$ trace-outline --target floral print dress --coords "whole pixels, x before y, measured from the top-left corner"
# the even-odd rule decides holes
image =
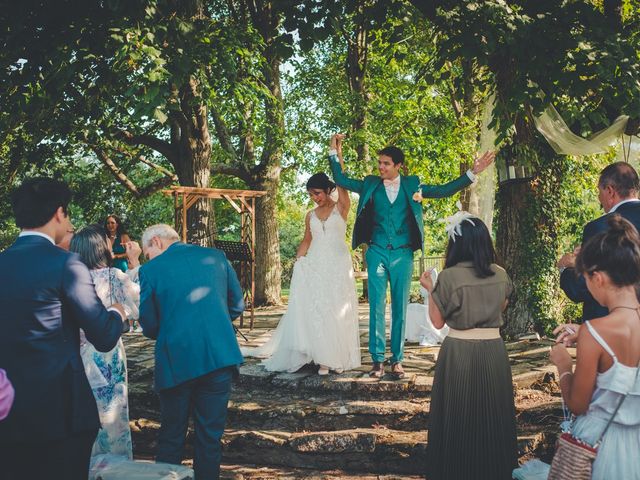
[[[111,351],[105,353],[97,351],[81,331],[81,343],[80,350],[86,373],[95,397],[102,427],[99,431],[92,450],[92,456],[103,454],[113,454],[132,459],[132,444],[129,420],[126,357],[123,343],[121,339]],[[115,268],[103,268],[90,271],[96,292],[106,308],[117,302],[125,307],[128,318],[138,319],[139,314],[140,289],[138,284],[132,282],[126,274]]]

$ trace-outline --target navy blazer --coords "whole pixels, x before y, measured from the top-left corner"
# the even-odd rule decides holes
[[[139,271],[141,288],[140,321],[145,336],[156,340],[155,353],[155,390],[172,388],[186,381],[206,374],[218,369],[241,364],[243,360],[231,321],[241,315],[244,309],[243,293],[235,272],[221,250],[176,242],[169,246],[167,250],[142,266]]]
[[[15,389],[15,400],[12,410],[5,421],[0,422],[0,443],[25,442],[37,442],[60,439],[79,433],[98,429],[100,425],[96,403],[85,373],[80,354],[79,328],[84,330],[88,341],[101,351],[110,351],[116,344],[122,332],[122,319],[118,313],[107,311],[97,296],[89,271],[76,254],[58,248],[45,238],[38,236],[24,236],[18,238],[12,246],[0,254],[0,369],[4,368]]]
[[[584,277],[580,275],[572,268],[567,268],[562,273],[560,277],[560,285],[562,289],[571,300],[578,303],[583,303],[583,321],[608,315],[608,310],[597,302],[588,291]],[[621,204],[613,213],[608,213],[589,223],[584,227],[582,245],[586,244],[587,241],[599,233],[608,230],[608,218],[612,215],[619,214],[635,226],[640,232],[640,200]]]

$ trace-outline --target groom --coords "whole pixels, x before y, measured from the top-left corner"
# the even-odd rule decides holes
[[[443,185],[422,185],[417,176],[402,176],[400,171],[405,161],[403,152],[395,146],[388,146],[377,152],[379,176],[370,175],[361,180],[349,178],[342,170],[337,157],[344,135],[336,134],[331,137],[329,158],[334,180],[337,185],[360,195],[353,235],[353,249],[365,242],[369,247],[366,253],[370,303],[369,349],[374,364],[369,376],[380,379],[384,374],[384,359],[386,347],[385,335],[386,331],[385,316],[387,283],[391,288],[392,323],[391,334],[391,373],[397,379],[404,378],[404,371],[402,367],[406,312],[413,270],[413,251],[422,249],[424,236],[421,198],[438,198],[450,196],[471,184],[477,175],[493,161],[494,153],[488,151],[474,161],[473,168],[458,178]]]

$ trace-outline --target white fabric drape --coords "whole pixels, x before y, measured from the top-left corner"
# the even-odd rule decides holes
[[[550,105],[542,114],[535,119],[536,128],[542,134],[557,154],[578,156],[608,153],[613,147],[616,151],[616,161],[627,161],[638,170],[640,166],[640,137],[623,135],[629,118],[626,114],[620,116],[608,127],[591,135],[586,139],[573,133],[554,106]],[[496,169],[494,163],[478,178],[476,201],[476,205],[470,205],[470,210],[481,218],[491,231],[496,187]],[[494,145],[498,134],[489,126],[493,119],[493,113],[495,98],[495,93],[489,96],[485,102],[478,151],[483,152],[489,150],[499,150],[500,146]]]

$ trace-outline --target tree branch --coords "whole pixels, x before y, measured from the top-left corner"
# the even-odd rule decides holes
[[[138,158],[145,163],[162,170],[166,171],[170,176],[166,175],[160,178],[140,189],[134,184],[120,168],[116,165],[108,154],[102,149],[95,145],[88,144],[89,148],[95,153],[97,157],[115,177],[116,181],[122,185],[137,198],[141,198],[149,195],[177,181],[177,177],[164,168],[154,164],[141,157]]]
[[[112,160],[110,156],[105,151],[94,145],[89,145],[89,148],[95,153],[97,157],[107,168],[114,176],[119,183],[136,196],[140,195],[137,187]]]
[[[233,145],[231,135],[225,122],[220,113],[214,105],[211,105],[210,110],[216,132],[216,135],[223,149],[231,158],[236,159],[237,155]]]
[[[177,182],[179,181],[177,175],[164,167],[153,162],[147,159],[143,156],[139,156],[138,159],[141,162],[151,167],[173,181]]]
[[[245,183],[249,184],[251,180],[251,173],[247,170],[245,166],[240,164],[234,164],[219,163],[215,164],[212,164],[210,170],[211,174],[217,174],[230,175],[242,179]]]
[[[170,143],[151,135],[135,135],[125,130],[119,132],[122,140],[129,145],[144,145],[156,151],[164,156],[165,156],[172,164],[177,153]]]

